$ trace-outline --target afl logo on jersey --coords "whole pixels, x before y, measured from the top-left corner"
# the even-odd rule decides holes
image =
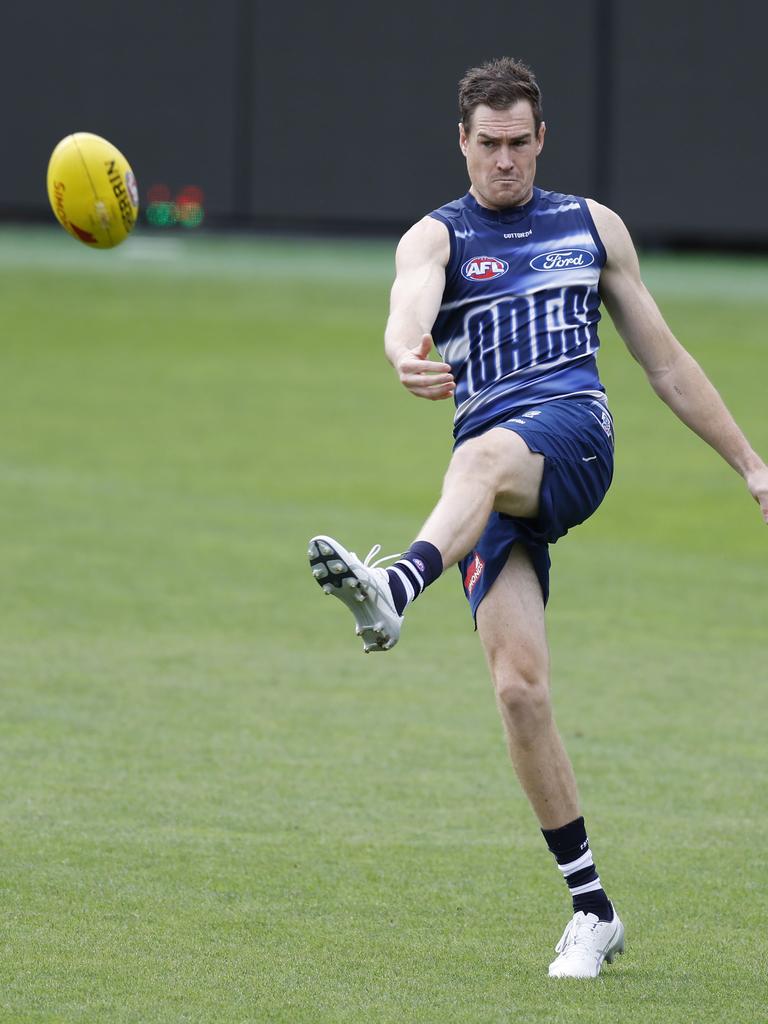
[[[530,266],[536,271],[555,271],[584,268],[594,263],[594,255],[586,250],[575,248],[554,251],[536,256],[530,262]]]
[[[479,256],[467,260],[461,268],[462,275],[469,281],[488,281],[503,275],[508,271],[509,265],[506,261],[497,257]]]

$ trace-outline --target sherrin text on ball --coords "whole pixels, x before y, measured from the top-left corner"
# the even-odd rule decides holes
[[[64,229],[85,245],[95,248],[113,248],[125,240],[135,225],[139,209],[138,191],[134,174],[127,160],[117,148],[104,138],[87,132],[77,132],[62,139],[54,149],[49,162],[47,176],[48,197],[55,216]]]

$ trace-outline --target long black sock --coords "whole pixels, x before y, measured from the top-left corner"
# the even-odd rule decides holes
[[[614,915],[613,908],[602,886],[594,864],[585,827],[584,818],[581,817],[560,828],[551,830],[542,829],[542,833],[550,850],[554,855],[571,893],[574,912],[594,913],[601,920],[610,922]]]
[[[424,589],[440,576],[443,570],[443,563],[441,553],[434,545],[425,541],[415,541],[404,555],[387,570],[392,595],[398,615],[402,615],[405,607],[421,594]]]

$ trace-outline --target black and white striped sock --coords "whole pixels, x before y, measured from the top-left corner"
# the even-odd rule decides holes
[[[416,541],[400,559],[387,569],[392,596],[398,614],[402,615],[405,607],[418,597],[426,587],[439,577],[443,569],[442,557],[438,549],[427,541]]]
[[[581,912],[596,914],[600,920],[611,921],[613,917],[613,908],[603,888],[592,857],[583,816],[558,829],[550,830],[541,829],[550,850],[554,855],[571,894],[574,913]]]

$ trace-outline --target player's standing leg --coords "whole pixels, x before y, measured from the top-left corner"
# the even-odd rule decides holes
[[[603,889],[592,858],[580,808],[574,772],[553,719],[549,688],[549,660],[541,586],[523,546],[514,546],[506,566],[478,607],[477,618],[478,630],[490,669],[512,761],[518,777],[568,885],[573,901],[574,916],[556,949],[559,955],[550,967],[551,977],[596,977],[604,960],[611,962],[615,954],[623,951],[624,939],[623,927]]]
[[[553,719],[549,691],[549,654],[546,635],[541,587],[524,548],[518,544],[512,550],[506,566],[477,608],[477,628],[489,667],[512,761],[521,784],[542,827],[548,829],[558,828],[580,816],[579,799],[574,774]]]

